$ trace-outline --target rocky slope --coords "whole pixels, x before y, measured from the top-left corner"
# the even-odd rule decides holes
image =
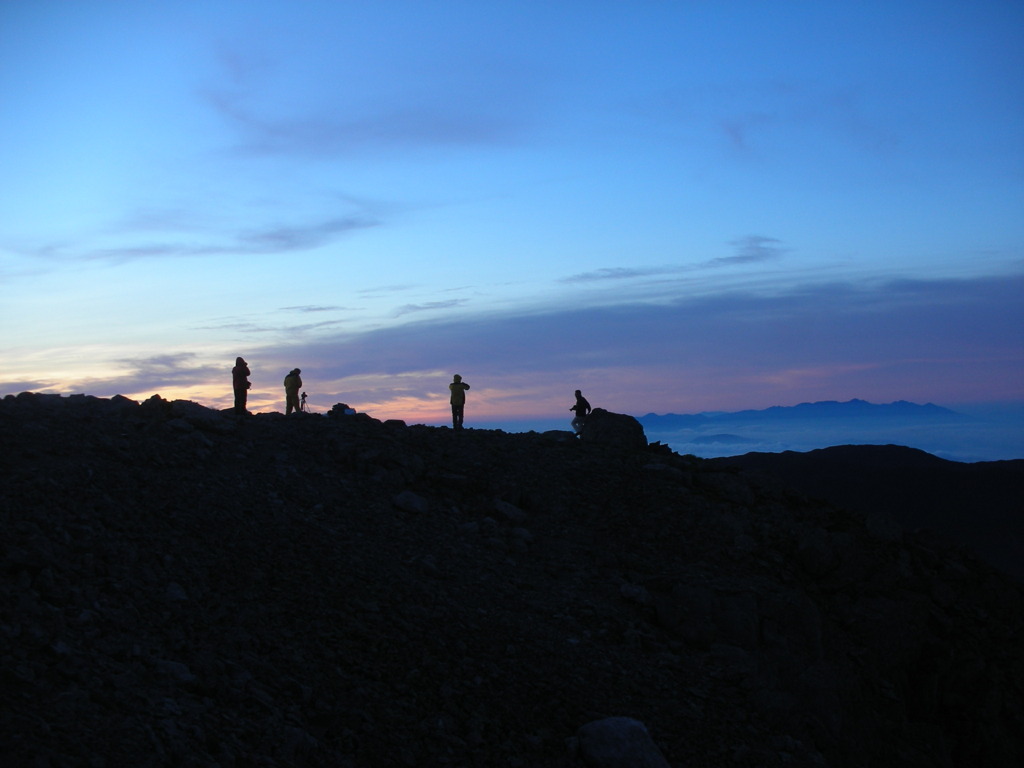
[[[710,460],[710,465],[765,473],[804,493],[853,511],[887,516],[906,529],[929,528],[968,547],[1024,585],[1024,459],[969,463],[949,461],[916,449],[893,445],[845,445],[803,452],[753,453]]]
[[[785,486],[654,447],[628,448],[560,433],[526,434],[406,426],[358,415],[233,417],[192,403],[25,395],[1,400],[0,503],[0,761],[7,766],[517,766],[630,765],[713,766],[956,766],[1024,764],[1024,661],[1020,652],[1024,605],[1020,588],[975,557],[936,538],[810,500]],[[618,715],[643,722],[657,749],[632,763],[583,750],[581,726]]]

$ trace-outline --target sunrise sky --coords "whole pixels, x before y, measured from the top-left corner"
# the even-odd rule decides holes
[[[447,382],[458,372],[471,384],[466,420],[565,415],[577,387],[596,405],[631,414],[733,410],[852,398],[945,404],[1024,400],[1024,5],[1016,0],[752,1],[422,1],[140,2],[0,0],[0,394],[27,391],[192,399],[214,408],[231,405],[230,370],[239,354],[252,366],[251,410],[284,410],[282,377],[298,366],[315,410],[344,402],[377,417],[442,423],[447,417]]]

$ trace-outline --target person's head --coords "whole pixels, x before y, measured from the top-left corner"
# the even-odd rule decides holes
[[[461,382],[462,378],[460,374],[455,374],[453,378],[454,382],[459,383],[457,382]]]
[[[301,374],[301,370],[297,368],[294,371],[295,374]]]
[[[245,360],[241,357],[237,357],[236,360],[236,365],[244,365],[246,364]]]
[[[580,397],[582,395],[581,390],[576,389],[574,394],[575,394],[576,397]]]

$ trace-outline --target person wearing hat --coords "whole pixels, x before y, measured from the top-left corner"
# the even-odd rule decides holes
[[[297,368],[291,371],[285,378],[283,382],[286,394],[286,415],[292,414],[293,410],[297,413],[301,410],[299,398],[299,391],[302,387],[301,370]]]
[[[453,429],[460,430],[463,428],[463,416],[465,400],[465,391],[469,389],[470,385],[462,381],[462,377],[456,373],[453,378],[453,382],[448,385],[451,393],[450,400],[452,411]]]
[[[234,397],[234,412],[239,415],[243,415],[247,413],[247,392],[251,385],[248,378],[251,372],[245,360],[241,357],[237,357],[235,365],[232,370]]]

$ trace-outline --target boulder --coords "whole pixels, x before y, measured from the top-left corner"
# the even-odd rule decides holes
[[[637,449],[641,450],[647,448],[647,440],[642,426],[636,418],[630,415],[614,413],[597,407],[587,417],[579,432],[581,441],[611,445],[629,449]]]
[[[405,490],[397,494],[392,500],[395,507],[407,512],[419,514],[426,514],[429,510],[429,502],[423,497],[409,490]]]
[[[637,720],[626,717],[610,717],[588,723],[579,729],[572,747],[583,764],[595,768],[669,768],[669,764],[651,738],[644,724]]]

